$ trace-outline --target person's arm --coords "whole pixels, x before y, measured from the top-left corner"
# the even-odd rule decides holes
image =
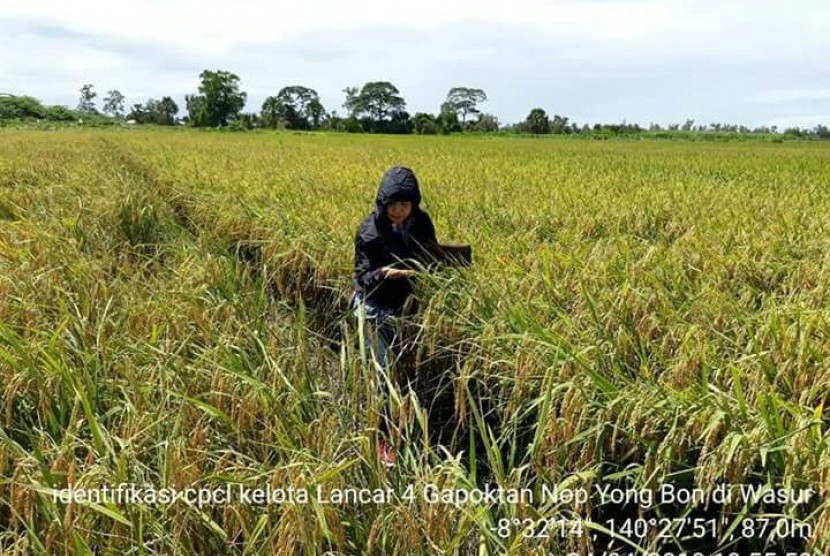
[[[384,277],[382,269],[378,263],[372,255],[370,246],[365,243],[359,233],[355,240],[355,280],[362,291],[372,291],[380,284]]]
[[[382,264],[381,259],[371,245],[364,242],[359,233],[355,241],[355,279],[357,283],[363,291],[371,291],[378,287],[384,279],[399,279],[414,274],[414,271],[405,269],[395,268],[391,266],[379,266]]]

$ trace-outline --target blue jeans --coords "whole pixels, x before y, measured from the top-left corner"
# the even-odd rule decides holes
[[[367,350],[371,355],[375,368],[375,391],[380,398],[387,399],[387,381],[393,381],[390,371],[395,359],[392,349],[396,334],[395,317],[394,313],[391,309],[368,300],[364,300],[360,294],[354,293],[350,305],[359,324],[364,324],[364,339]],[[387,436],[390,432],[390,424],[392,420],[388,405],[384,403],[378,424],[380,432]]]
[[[391,350],[395,337],[395,316],[393,311],[387,307],[378,304],[370,300],[364,300],[359,293],[354,293],[350,305],[359,323],[362,319],[368,326],[365,335],[366,348],[371,354],[375,363],[379,367],[378,371],[387,371],[394,360],[394,356]],[[377,386],[382,389],[381,383]]]

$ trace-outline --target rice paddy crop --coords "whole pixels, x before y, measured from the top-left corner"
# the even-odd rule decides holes
[[[38,132],[3,130],[0,137],[0,543],[5,553],[324,554],[556,554],[612,547],[643,551],[784,549],[824,554],[830,549],[830,434],[825,409],[830,393],[830,148],[820,143],[701,143],[472,137],[399,137],[272,133],[230,134],[151,130]],[[370,361],[346,312],[351,282],[354,234],[359,220],[372,209],[380,175],[394,163],[414,169],[441,240],[471,243],[475,265],[422,277],[411,369],[431,392],[418,397],[396,387],[390,402],[406,437],[397,467],[385,471],[375,458],[376,398]],[[529,489],[538,500],[546,487],[658,492],[663,484],[710,494],[724,484],[814,491],[809,499],[706,505],[697,500],[647,507],[588,501],[434,503],[409,493],[433,489]],[[179,489],[226,486],[328,494],[340,488],[393,493],[382,501],[336,503],[325,497],[270,503],[121,503],[60,500],[60,490],[123,484]],[[557,519],[587,524],[583,535],[528,535],[521,520]],[[660,517],[713,520],[713,534],[660,532]],[[646,520],[642,532],[608,530],[617,514],[623,521]],[[761,527],[770,518],[779,530]]]

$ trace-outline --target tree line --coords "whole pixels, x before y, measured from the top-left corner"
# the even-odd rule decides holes
[[[170,96],[134,104],[126,111],[124,94],[115,89],[107,91],[100,113],[95,104],[96,93],[92,84],[83,84],[75,111],[63,106],[45,106],[30,96],[0,95],[0,121],[30,118],[63,121],[90,119],[94,122],[105,119],[133,124],[177,125],[230,128],[236,130],[257,129],[321,130],[360,133],[423,134],[445,134],[461,132],[551,134],[588,134],[594,136],[639,135],[647,132],[651,135],[693,133],[736,134],[779,134],[775,126],[748,127],[739,125],[720,123],[697,125],[690,119],[681,124],[671,124],[665,127],[652,123],[646,129],[637,124],[579,124],[557,114],[551,116],[541,107],[532,108],[524,120],[503,126],[494,115],[484,112],[481,107],[488,100],[484,89],[469,87],[451,87],[436,114],[421,112],[410,114],[399,90],[389,81],[366,82],[362,87],[345,87],[342,116],[335,110],[327,111],[314,89],[300,85],[287,86],[265,99],[258,112],[243,112],[248,94],[242,91],[238,75],[224,70],[204,70],[199,76],[200,82],[197,93],[185,95],[185,115],[179,119],[179,107]],[[796,137],[830,139],[830,127],[818,125],[811,130],[794,127],[783,129],[783,134]]]

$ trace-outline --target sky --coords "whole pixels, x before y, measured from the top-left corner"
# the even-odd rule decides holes
[[[93,0],[82,3],[35,0],[0,0],[0,93],[32,95],[47,104],[77,105],[81,85],[93,83],[99,109],[108,89],[119,89],[130,104],[170,95],[184,110],[184,94],[196,93],[202,69],[232,71],[248,96],[245,112],[259,112],[264,99],[290,84],[315,88],[327,110],[343,114],[344,88],[372,81],[391,81],[400,91],[410,112],[437,112],[451,86],[481,87],[489,98],[480,108],[507,123],[521,121],[535,106],[580,123],[680,123],[693,118],[697,124],[724,123],[811,127],[830,124],[830,3],[825,0],[510,0],[423,0],[419,2],[310,0],[289,3],[280,1],[140,0],[122,4]]]

